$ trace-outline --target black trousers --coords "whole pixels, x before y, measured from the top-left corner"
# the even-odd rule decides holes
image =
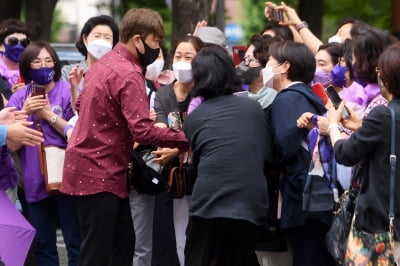
[[[130,211],[129,198],[121,199],[110,193],[105,192],[92,195],[84,196],[76,196],[82,241],[79,262],[79,266],[131,266],[132,264],[135,245],[135,235]]]
[[[238,220],[222,218],[208,219],[190,216],[186,234],[185,257],[185,265],[196,266],[259,266],[255,252],[254,244],[257,227],[249,222],[242,220]]]
[[[289,238],[292,246],[293,256],[293,266],[332,266],[336,265],[335,262],[328,252],[326,248],[325,239],[326,234],[329,229],[329,226],[322,222],[317,220],[311,219],[307,219],[307,220],[304,226],[292,228],[288,230],[289,234]]]
[[[153,231],[153,243],[152,262],[152,266],[179,266],[179,262],[176,249],[176,244],[174,228],[173,213],[173,200],[170,193],[167,192],[156,195],[154,210]]]

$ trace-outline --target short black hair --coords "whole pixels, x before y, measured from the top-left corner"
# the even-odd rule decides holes
[[[241,90],[241,83],[239,77],[237,76],[235,67],[231,57],[224,48],[210,47],[203,47],[192,61],[192,67],[194,83],[194,86],[192,90],[192,94],[194,97],[201,96],[207,99],[222,95],[228,95]]]
[[[352,39],[354,39],[359,33],[372,28],[370,25],[362,21],[356,20],[358,21],[355,21],[351,29],[350,34]]]
[[[26,47],[21,56],[19,64],[20,75],[21,75],[27,85],[32,80],[30,76],[31,62],[36,59],[40,52],[43,48],[47,50],[51,57],[54,62],[54,66],[55,74],[53,80],[57,82],[61,77],[61,64],[57,54],[55,50],[49,43],[42,41],[35,41]]]
[[[359,21],[353,18],[346,18],[342,20],[337,27],[335,33],[338,33],[339,29],[343,26],[347,24],[353,24],[353,25]]]
[[[275,34],[275,36],[276,38],[281,40],[282,41],[293,41],[294,39],[293,33],[292,32],[289,27],[284,25],[280,25],[279,23],[274,21],[270,21],[266,26],[261,32],[260,34],[263,35],[268,35],[263,33],[268,30],[272,30]]]
[[[341,43],[332,42],[330,43],[325,43],[319,46],[318,51],[323,50],[324,50],[330,55],[331,59],[333,65],[335,65],[339,62],[339,58],[342,57],[343,53],[343,44]]]
[[[253,45],[254,47],[253,55],[255,59],[257,59],[260,64],[264,67],[266,64],[268,60],[269,56],[269,47],[276,39],[272,37],[269,35],[264,35],[256,34],[252,36],[250,40],[249,45]]]
[[[29,39],[30,37],[30,32],[27,27],[27,25],[23,22],[17,19],[7,19],[1,22],[0,23],[0,44],[3,44],[6,37],[14,33],[20,33],[25,34]]]
[[[313,79],[316,67],[316,64],[314,55],[311,51],[305,44],[291,41],[287,41],[285,42],[276,42],[271,45],[269,51],[271,56],[276,59],[278,63],[282,64],[285,62],[289,62],[290,66],[288,70],[287,78],[292,81],[299,81],[309,84]]]
[[[113,47],[118,43],[119,39],[119,30],[117,25],[113,19],[112,17],[105,15],[99,15],[101,16],[96,16],[89,19],[84,25],[81,31],[79,39],[76,43],[76,47],[81,54],[86,58],[87,56],[87,49],[84,43],[83,39],[89,35],[93,29],[94,28],[99,25],[104,25],[109,26],[112,32],[113,36]]]
[[[376,28],[366,28],[368,29],[360,30],[353,38],[353,53],[356,64],[358,75],[360,79],[368,83],[377,83],[377,75],[375,69],[377,65],[379,56],[392,42],[391,37],[389,33],[383,30]]]
[[[197,53],[203,48],[205,47],[205,43],[198,37],[193,35],[186,35],[177,42],[176,43],[172,50],[170,61],[173,62],[173,60],[177,47],[182,43],[187,43],[185,42],[191,43],[193,47]]]

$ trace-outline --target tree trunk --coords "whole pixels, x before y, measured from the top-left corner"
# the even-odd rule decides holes
[[[172,47],[174,47],[177,42],[189,33],[193,33],[195,27],[198,21],[203,20],[209,21],[210,19],[211,6],[212,0],[172,0]]]
[[[397,14],[400,14],[400,0],[392,0],[392,32],[395,37],[400,38],[400,16]]]
[[[51,26],[54,12],[56,4],[58,0],[44,0],[38,1],[26,0],[27,10],[27,15],[26,13],[28,27],[30,28],[32,41],[33,40],[50,41],[51,30]]]
[[[14,18],[19,19],[20,17],[21,10],[22,6],[22,0],[0,0],[0,21],[11,18]]]
[[[299,15],[301,19],[306,21],[309,25],[311,31],[319,38],[321,38],[322,26],[322,21],[324,9],[324,0],[300,0],[299,3]]]

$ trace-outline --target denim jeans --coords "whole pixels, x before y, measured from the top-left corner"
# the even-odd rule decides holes
[[[60,225],[68,253],[68,266],[77,266],[78,262],[80,246],[80,234],[78,214],[75,201],[72,197],[65,195],[53,195],[39,201],[32,203],[28,203],[30,217],[30,221],[37,232],[35,236],[36,248],[36,264],[42,266],[59,266],[59,261],[56,243],[57,242],[56,233],[58,223]]]

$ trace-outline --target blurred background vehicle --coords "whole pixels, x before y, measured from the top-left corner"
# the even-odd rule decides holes
[[[52,46],[56,51],[60,60],[62,66],[69,64],[79,63],[80,61],[84,60],[84,56],[77,50],[74,43],[51,43]]]

